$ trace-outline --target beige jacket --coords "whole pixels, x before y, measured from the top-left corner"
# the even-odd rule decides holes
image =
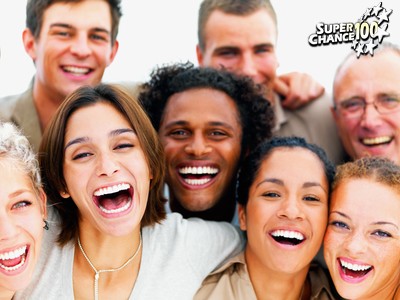
[[[256,295],[250,280],[246,265],[243,251],[240,254],[230,259],[222,266],[210,274],[203,282],[202,286],[196,294],[193,300],[257,300]],[[309,271],[308,275],[311,285],[311,295],[310,300],[334,300],[335,298],[332,294],[327,276],[320,266],[316,264],[312,264]]]

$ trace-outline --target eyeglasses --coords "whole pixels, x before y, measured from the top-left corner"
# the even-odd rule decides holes
[[[357,118],[361,117],[364,112],[367,105],[372,104],[375,108],[380,114],[389,114],[394,112],[400,109],[400,100],[398,96],[384,95],[380,95],[374,102],[368,103],[362,98],[357,98],[357,97],[345,100],[335,105],[335,109],[340,111],[343,117],[348,118]]]

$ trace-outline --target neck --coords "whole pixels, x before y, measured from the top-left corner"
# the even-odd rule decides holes
[[[38,114],[39,119],[42,132],[44,131],[51,119],[62,102],[65,98],[65,96],[60,94],[55,91],[52,91],[42,85],[36,77],[33,86],[33,97],[36,110]]]
[[[246,264],[251,281],[258,300],[292,300],[307,299],[302,296],[309,294],[310,290],[307,280],[308,267],[296,273],[284,273],[269,269],[260,262],[255,261],[248,259],[245,250]],[[268,282],[268,284],[264,283]]]
[[[15,291],[12,291],[4,288],[0,288],[0,300],[8,300],[12,299],[15,293]]]
[[[176,199],[171,195],[170,203],[171,211],[180,213],[184,218],[196,217],[206,220],[215,221],[220,221],[231,222],[234,216],[235,212],[236,205],[235,198],[235,192],[234,190],[225,194],[214,206],[209,209],[202,211],[190,211],[184,208],[177,199]]]

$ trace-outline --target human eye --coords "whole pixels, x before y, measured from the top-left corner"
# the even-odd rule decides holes
[[[224,138],[228,136],[228,135],[225,131],[221,130],[211,130],[209,133],[210,137],[214,139],[215,140],[219,140],[226,139]]]
[[[364,100],[357,98],[353,98],[355,99],[349,99],[344,101],[340,103],[341,108],[346,111],[352,112],[357,111],[362,108],[363,108],[365,104]]]
[[[169,134],[169,136],[170,136],[176,139],[183,139],[189,136],[190,134],[188,130],[182,129],[174,129],[176,130],[172,130]]]
[[[123,149],[132,148],[135,146],[131,143],[121,143],[117,145],[114,149],[114,150]]]
[[[303,200],[308,201],[315,202],[319,202],[320,200],[320,198],[314,195],[307,195],[303,197]]]
[[[273,48],[272,46],[268,45],[264,45],[262,46],[256,47],[254,51],[257,54],[267,53],[272,52]]]
[[[94,33],[90,35],[90,38],[94,40],[102,41],[106,41],[107,43],[108,39],[108,35],[98,33]]]
[[[92,154],[88,152],[81,152],[83,153],[79,153],[73,156],[72,159],[73,160],[78,160],[88,157],[90,157]]]
[[[12,208],[15,209],[22,209],[22,208],[30,206],[32,203],[31,201],[25,200],[21,200],[23,201],[19,201],[14,204],[13,204]]]
[[[385,95],[377,99],[378,106],[379,105],[386,109],[391,109],[396,108],[399,104],[400,101],[398,97],[390,95]]]
[[[379,237],[392,237],[392,235],[386,231],[382,230],[376,230],[372,232],[372,235]]]
[[[233,48],[224,48],[220,49],[217,53],[217,56],[224,57],[233,57],[237,55],[238,54],[238,50]]]
[[[350,229],[348,225],[345,223],[341,221],[336,220],[332,220],[334,221],[329,222],[329,226],[330,225],[337,228],[342,229]]]
[[[267,191],[269,192],[264,192],[262,195],[263,197],[268,198],[273,198],[275,199],[280,197],[280,194],[277,192],[271,191]]]

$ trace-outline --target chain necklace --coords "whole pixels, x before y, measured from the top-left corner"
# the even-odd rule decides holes
[[[97,300],[99,299],[98,284],[99,277],[101,273],[110,272],[115,272],[120,270],[127,266],[137,255],[142,245],[142,237],[140,232],[139,236],[140,240],[139,239],[139,244],[135,252],[124,264],[117,268],[109,269],[105,269],[97,270],[88,257],[82,247],[79,236],[78,237],[78,245],[83,255],[95,273],[94,282],[94,299]]]

